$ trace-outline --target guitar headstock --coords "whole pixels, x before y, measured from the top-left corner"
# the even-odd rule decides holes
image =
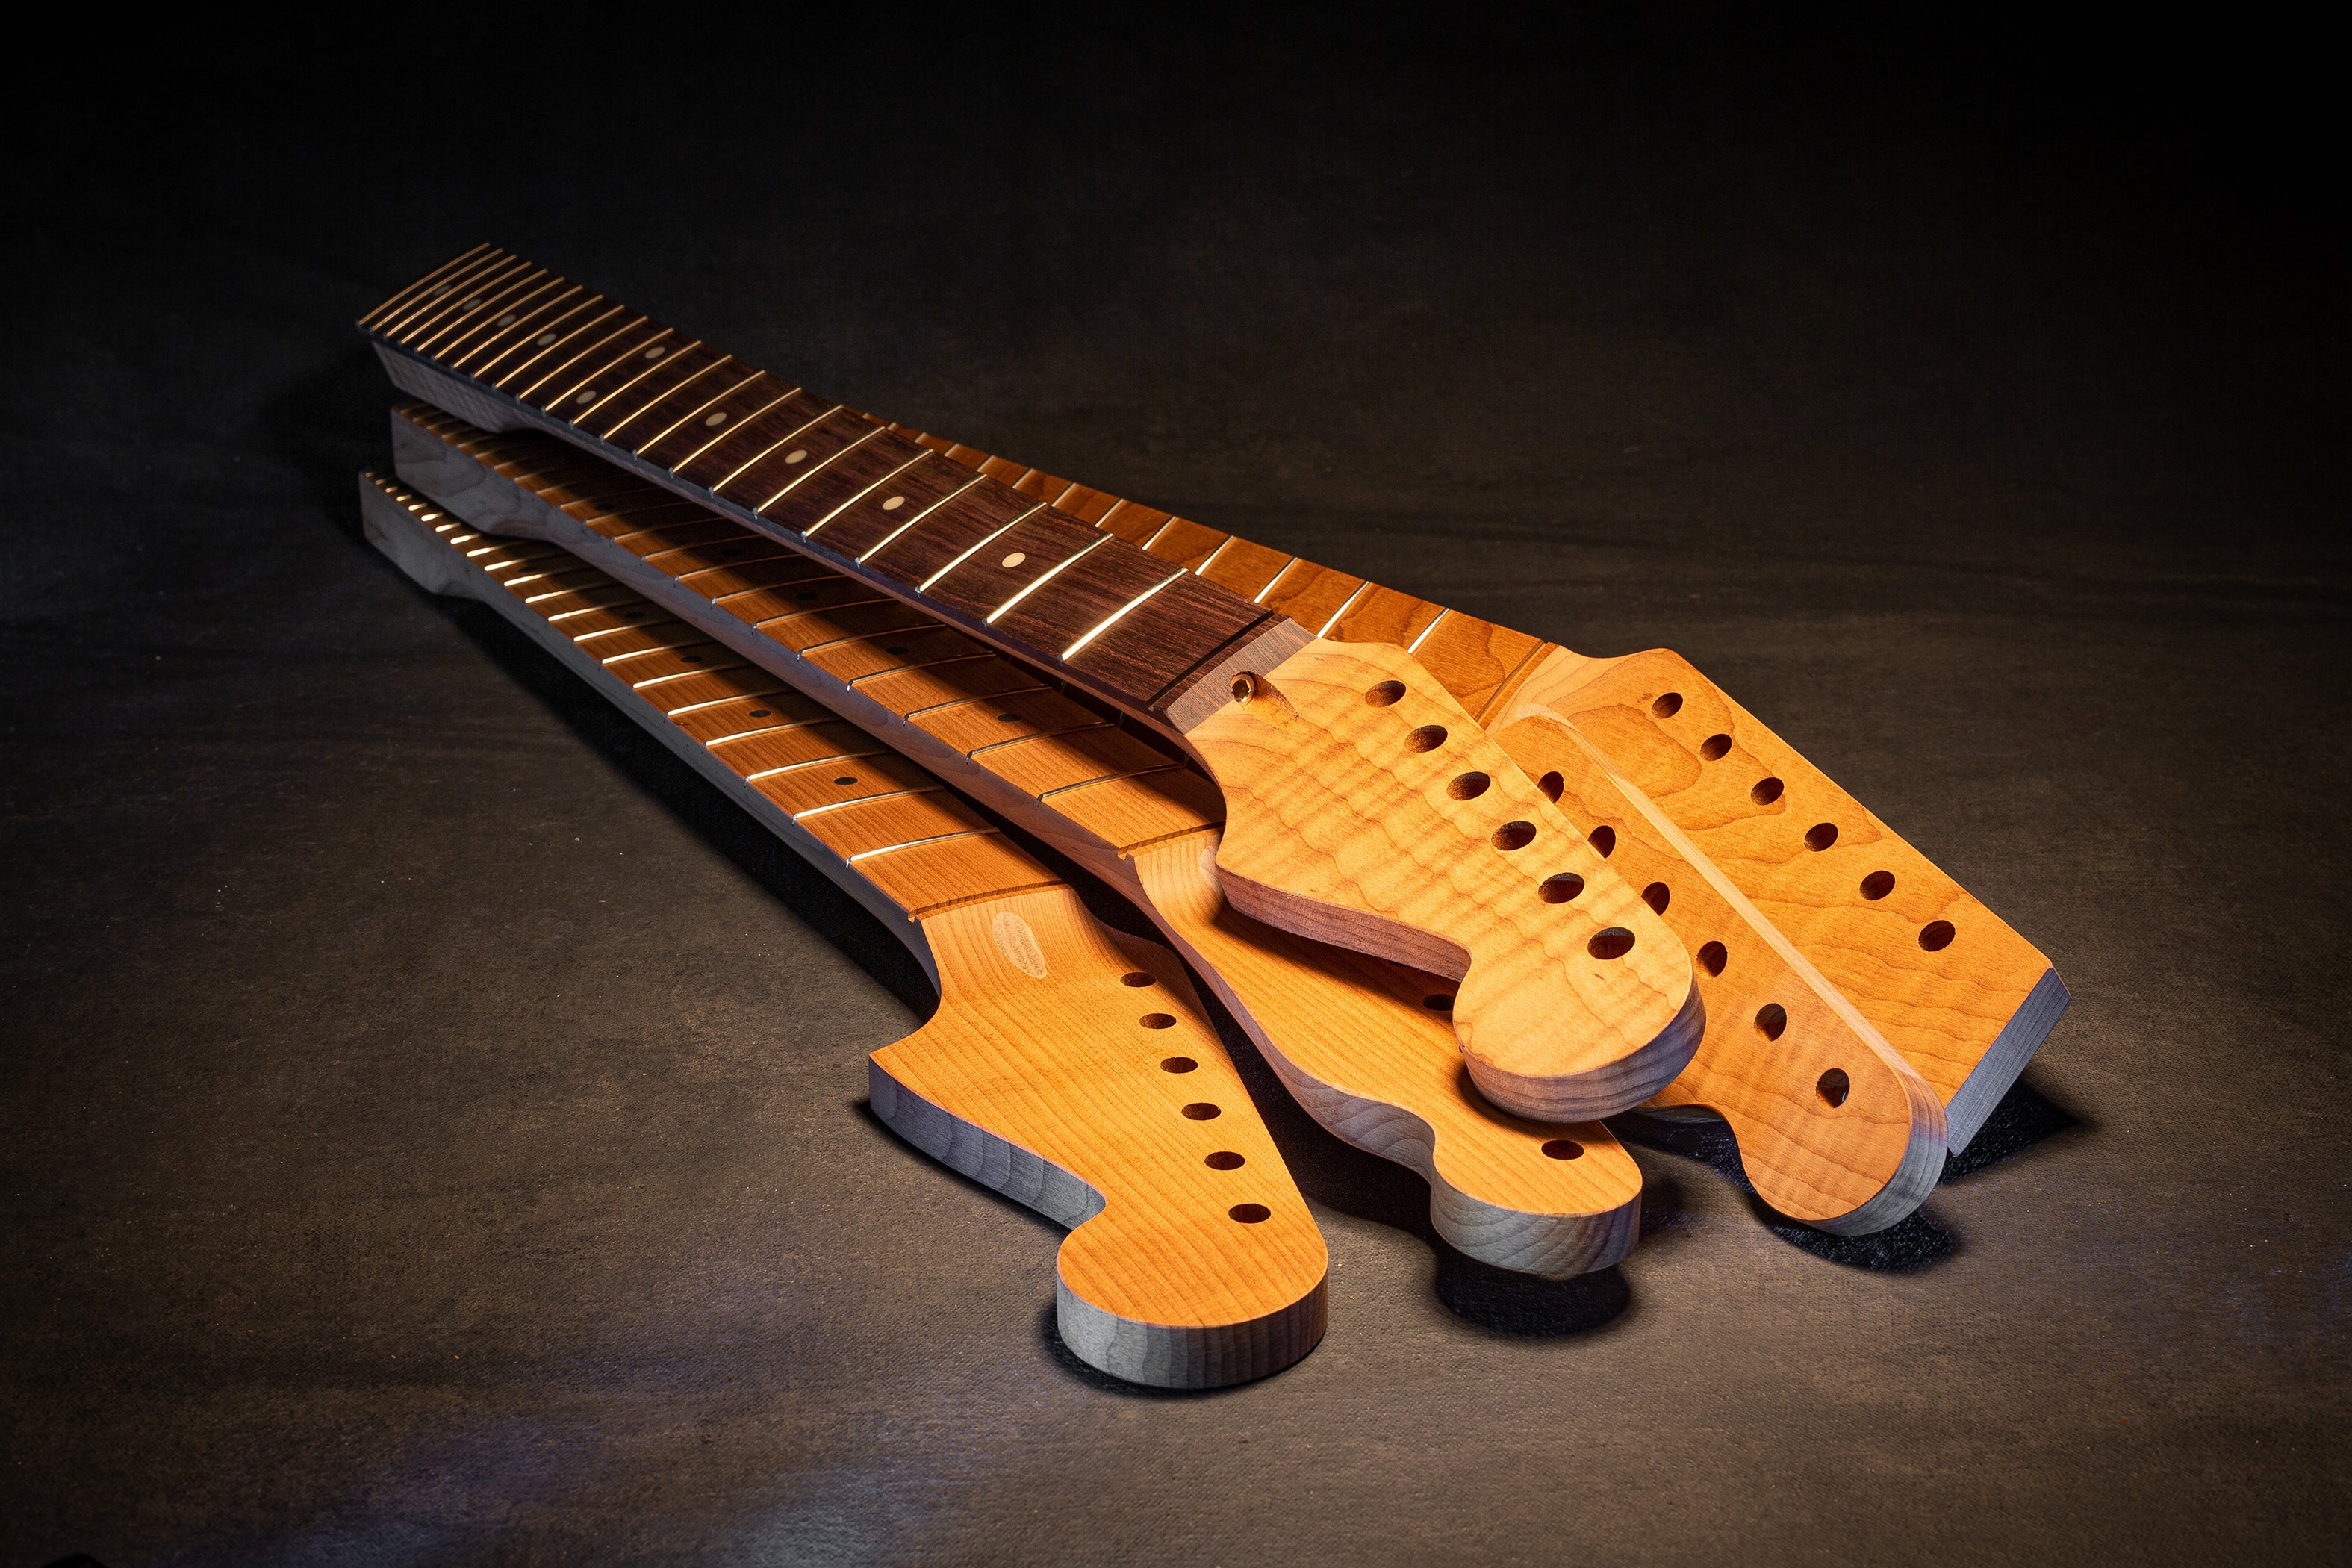
[[[1685,947],[1464,709],[1402,648],[1314,640],[1267,669],[1234,673],[1226,702],[1187,728],[1187,738],[1224,792],[1228,822],[1216,864],[1228,901],[1255,919],[1316,939],[1460,978],[1452,1018],[1479,1090],[1500,1108],[1549,1121],[1591,1120],[1638,1105],[1673,1079],[1697,1048],[1705,1016]]]

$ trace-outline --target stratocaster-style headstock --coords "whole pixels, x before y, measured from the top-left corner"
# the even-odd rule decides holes
[[[1226,899],[1248,915],[1284,929],[1461,979],[1451,1016],[1474,1081],[1499,1107],[1545,1120],[1575,1121],[1613,1114],[1650,1098],[1680,1073],[1698,1047],[1706,1016],[1684,944],[1612,870],[1493,739],[1402,648],[1311,641],[1267,669],[1235,673],[1229,700],[1185,732],[1225,793],[1228,827],[1216,862]]]

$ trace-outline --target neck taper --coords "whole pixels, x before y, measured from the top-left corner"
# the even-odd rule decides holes
[[[803,387],[768,374],[504,251],[483,246],[435,270],[362,320],[393,379],[404,389],[479,425],[545,429],[868,581],[1180,735],[1228,700],[1235,673],[1272,667],[1310,639],[1298,625]]]

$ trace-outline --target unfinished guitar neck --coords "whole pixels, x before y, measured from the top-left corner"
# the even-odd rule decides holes
[[[1103,929],[1066,887],[921,770],[554,545],[486,538],[390,482],[362,476],[361,504],[369,538],[425,587],[488,603],[867,906],[921,958],[940,986],[941,1008],[920,1031],[871,1057],[868,1086],[876,1113],[908,1140],[961,1172],[1072,1227],[1058,1257],[1057,1326],[1081,1359],[1119,1377],[1166,1387],[1209,1387],[1265,1376],[1304,1357],[1324,1331],[1326,1258],[1319,1234],[1180,964],[1168,950]]]

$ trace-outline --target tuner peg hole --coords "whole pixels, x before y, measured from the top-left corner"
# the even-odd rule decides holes
[[[1394,680],[1386,680],[1373,686],[1365,691],[1365,701],[1372,707],[1385,707],[1394,704],[1405,695],[1407,689],[1403,683]]]
[[[1542,900],[1552,905],[1572,901],[1583,891],[1586,884],[1580,875],[1571,872],[1565,872],[1550,876],[1540,884],[1539,892]]]
[[[1233,1205],[1228,1212],[1231,1218],[1239,1223],[1252,1225],[1261,1223],[1271,1217],[1271,1211],[1265,1205],[1253,1203],[1245,1203]]]
[[[1700,947],[1696,956],[1700,966],[1710,978],[1721,976],[1727,963],[1727,951],[1720,941],[1710,941]]]
[[[1615,847],[1616,837],[1612,828],[1604,824],[1594,828],[1588,836],[1589,841],[1597,853],[1605,858],[1611,856]]]
[[[1406,738],[1405,743],[1408,750],[1414,752],[1427,752],[1444,744],[1449,733],[1444,726],[1432,724],[1419,727],[1411,731]]]
[[[1661,721],[1671,718],[1678,712],[1683,705],[1683,698],[1679,692],[1668,691],[1659,696],[1652,704],[1652,710],[1654,717]]]
[[[1816,1089],[1817,1095],[1827,1107],[1833,1110],[1843,1105],[1851,1093],[1851,1081],[1848,1074],[1843,1069],[1833,1068],[1824,1072],[1817,1081]]]
[[[1928,924],[1919,932],[1918,942],[1923,951],[1938,952],[1948,946],[1955,938],[1956,931],[1952,923],[1947,921],[1938,920]]]
[[[1523,848],[1537,837],[1537,830],[1532,823],[1514,820],[1502,825],[1494,830],[1490,840],[1498,850],[1508,852]]]
[[[1641,899],[1655,914],[1663,915],[1666,912],[1671,898],[1670,888],[1661,880],[1650,884],[1642,890]]]
[[[1159,1064],[1161,1070],[1172,1074],[1186,1074],[1196,1070],[1199,1064],[1194,1058],[1178,1056],[1165,1058]]]
[[[1121,984],[1132,988],[1149,987],[1156,983],[1154,977],[1147,973],[1139,971],[1132,971],[1121,975]]]
[[[1757,783],[1749,792],[1751,801],[1758,805],[1769,805],[1778,801],[1785,791],[1783,782],[1777,777],[1768,777]]]
[[[1173,1026],[1176,1021],[1172,1016],[1163,1013],[1155,1012],[1143,1015],[1139,1021],[1142,1027],[1156,1030],[1164,1029]]]
[[[1562,1138],[1547,1141],[1540,1147],[1541,1153],[1551,1159],[1564,1161],[1572,1160],[1581,1157],[1585,1152],[1584,1147],[1573,1140]]]
[[[1731,739],[1727,734],[1718,733],[1707,738],[1700,743],[1699,753],[1703,759],[1710,762],[1719,760],[1727,753],[1731,746]]]
[[[1882,869],[1872,872],[1862,880],[1859,889],[1862,898],[1874,902],[1883,899],[1892,892],[1896,880],[1891,872]]]
[[[1483,773],[1474,771],[1458,775],[1448,784],[1447,792],[1450,797],[1457,801],[1467,801],[1485,794],[1491,784],[1491,778]]]
[[[1767,1040],[1777,1040],[1786,1031],[1788,1017],[1785,1008],[1778,1003],[1768,1003],[1756,1013],[1755,1026]]]
[[[1839,830],[1834,823],[1824,822],[1814,825],[1804,836],[1805,842],[1810,849],[1817,852],[1825,850],[1833,846],[1839,837]]]
[[[1194,1102],[1181,1107],[1181,1114],[1189,1120],[1201,1121],[1213,1120],[1221,1115],[1221,1108],[1211,1102]]]
[[[1588,951],[1596,960],[1608,961],[1621,958],[1632,951],[1636,942],[1633,933],[1625,928],[1612,926],[1598,932],[1588,942]]]
[[[1229,1151],[1215,1151],[1204,1157],[1203,1163],[1210,1168],[1217,1170],[1230,1170],[1241,1168],[1246,1163],[1244,1156],[1236,1152]]]
[[[1564,777],[1559,772],[1547,772],[1537,781],[1538,789],[1550,803],[1558,804],[1564,791]]]

